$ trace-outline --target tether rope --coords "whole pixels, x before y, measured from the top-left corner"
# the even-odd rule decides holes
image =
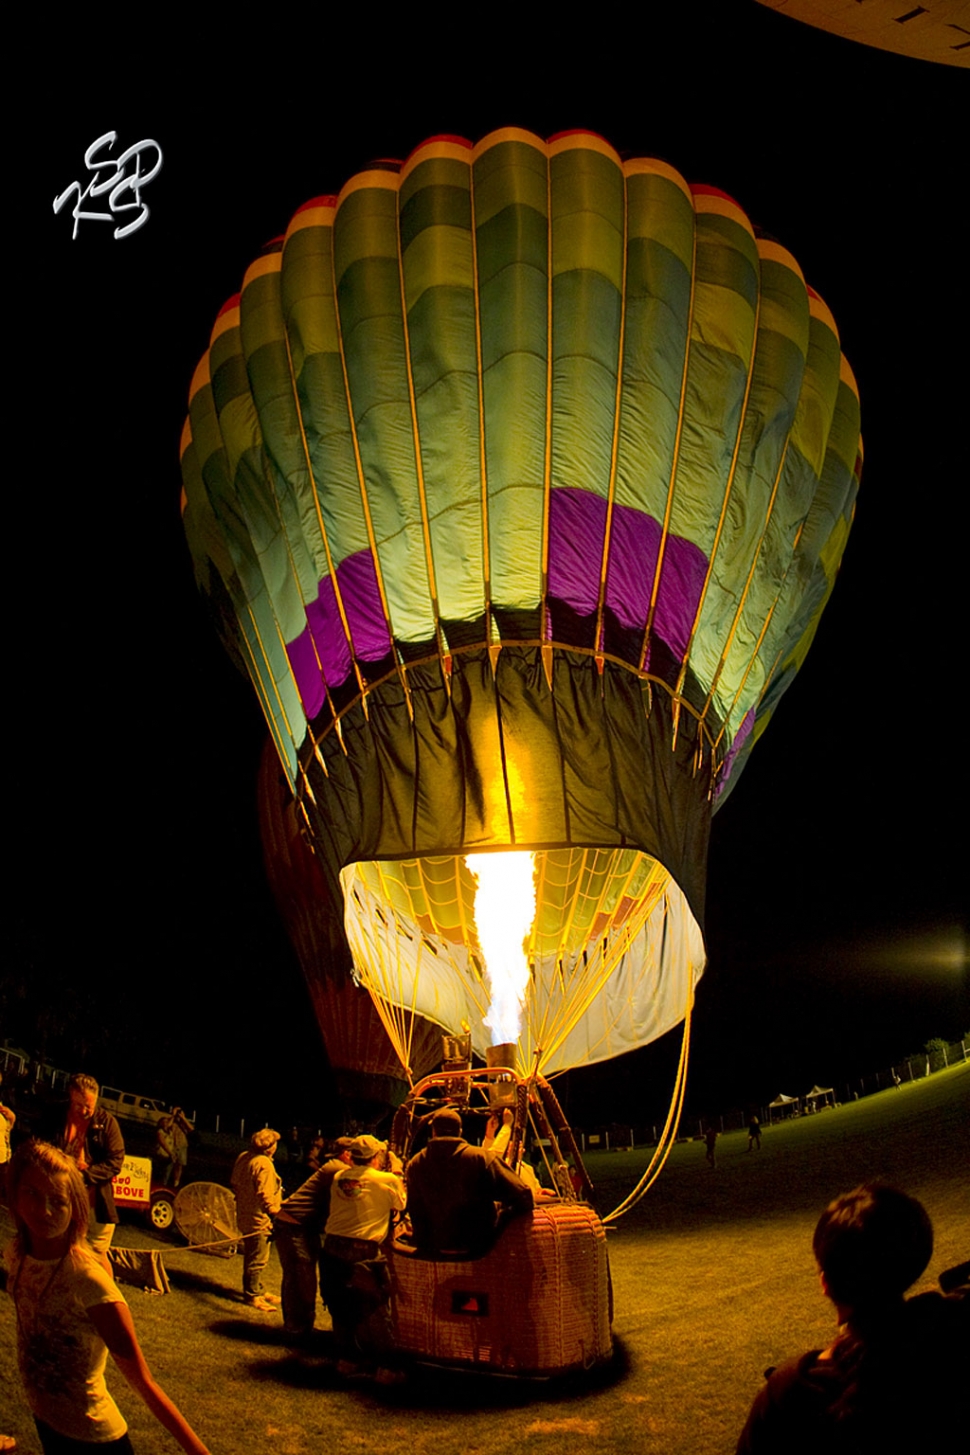
[[[689,983],[681,1050],[677,1073],[666,1122],[653,1157],[637,1185],[621,1203],[602,1219],[604,1226],[613,1223],[636,1205],[657,1180],[675,1142],[685,1096],[689,1050],[690,1028],[693,1003],[693,984]]]

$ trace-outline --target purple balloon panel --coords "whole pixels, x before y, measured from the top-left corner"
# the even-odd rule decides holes
[[[751,707],[746,714],[726,756],[719,774],[714,796],[716,800],[728,786],[733,770],[734,763],[754,725],[755,719],[755,709]]]
[[[373,559],[369,551],[360,551],[346,558],[337,568],[337,575],[356,656],[365,661],[379,661],[391,652],[392,646],[380,593]]]
[[[298,637],[287,645],[287,654],[307,720],[312,720],[322,708],[325,697],[325,687],[309,624]],[[308,613],[318,610],[315,604],[308,607]]]
[[[597,610],[599,578],[607,509],[607,500],[589,492],[567,487],[553,489],[550,494],[548,587],[550,595],[562,601],[580,616],[589,616]]]
[[[351,670],[351,652],[338,608],[333,579],[328,577],[320,582],[317,599],[306,606],[307,628],[287,646],[290,663],[308,718],[313,718],[322,707],[327,686],[336,687],[346,680]],[[342,562],[337,571],[341,597],[356,655],[361,661],[376,661],[389,654],[390,643],[372,558],[368,552],[360,552]]]
[[[597,608],[607,504],[599,495],[571,488],[555,488],[550,496],[549,591],[583,617],[591,615]],[[642,630],[647,622],[662,527],[652,516],[627,505],[613,505],[605,602],[624,628]],[[704,553],[691,542],[681,537],[667,536],[653,628],[679,661],[685,656],[708,565]]]

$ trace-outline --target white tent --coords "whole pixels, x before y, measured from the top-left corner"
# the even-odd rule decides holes
[[[788,1096],[783,1093],[780,1093],[769,1105],[769,1123],[771,1120],[771,1112],[776,1109],[783,1113],[785,1117],[793,1114],[793,1108],[796,1113],[799,1107],[799,1098]]]

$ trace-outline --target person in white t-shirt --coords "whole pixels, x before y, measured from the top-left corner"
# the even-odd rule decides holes
[[[385,1144],[366,1134],[355,1139],[350,1147],[351,1163],[337,1172],[331,1185],[330,1206],[320,1264],[321,1292],[331,1314],[339,1358],[338,1371],[349,1375],[357,1371],[360,1351],[357,1340],[358,1329],[388,1300],[387,1276],[382,1246],[390,1231],[392,1214],[405,1208],[406,1194],[402,1176],[379,1167],[387,1155]],[[378,1378],[389,1372],[378,1369]]]
[[[77,1163],[52,1145],[34,1140],[25,1143],[11,1159],[7,1194],[18,1233],[4,1254],[8,1269],[8,1289],[16,1309],[20,1374],[45,1455],[67,1455],[94,1451],[126,1455],[132,1450],[125,1421],[105,1384],[107,1352],[159,1422],[188,1455],[208,1455],[207,1448],[154,1379],[140,1349],[128,1306],[113,1280],[85,1240],[91,1206]]]

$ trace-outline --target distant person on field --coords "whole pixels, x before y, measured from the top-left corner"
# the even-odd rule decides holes
[[[243,1296],[246,1303],[262,1312],[271,1312],[280,1306],[281,1299],[265,1290],[262,1276],[269,1263],[271,1235],[274,1215],[279,1212],[282,1199],[282,1182],[273,1164],[273,1158],[281,1135],[266,1127],[252,1135],[248,1151],[241,1154],[235,1162],[231,1178],[231,1185],[236,1201],[238,1226],[243,1235]]]
[[[41,1138],[67,1154],[78,1166],[88,1192],[90,1207],[88,1241],[108,1267],[107,1252],[119,1219],[114,1200],[112,1182],[121,1170],[125,1155],[124,1141],[117,1119],[98,1105],[99,1084],[92,1076],[77,1072],[68,1081],[68,1102],[52,1104],[42,1121]]]
[[[759,1151],[761,1147],[761,1127],[759,1119],[756,1115],[752,1115],[749,1121],[748,1128],[748,1144],[747,1151],[750,1152],[754,1144]]]
[[[706,1149],[706,1159],[712,1169],[716,1167],[716,1145],[718,1138],[718,1131],[711,1125],[709,1125],[704,1138]]]
[[[813,1350],[769,1372],[767,1382],[756,1398],[736,1449],[739,1455],[885,1455],[924,1448],[930,1431],[957,1432],[963,1421],[966,1372],[970,1365],[970,1303],[966,1264],[946,1286],[963,1281],[950,1295],[930,1291],[906,1300],[904,1291],[924,1272],[933,1251],[932,1227],[923,1205],[895,1188],[866,1184],[836,1199],[820,1217],[812,1242],[824,1293],[833,1302],[840,1327],[836,1340],[825,1350]]]

